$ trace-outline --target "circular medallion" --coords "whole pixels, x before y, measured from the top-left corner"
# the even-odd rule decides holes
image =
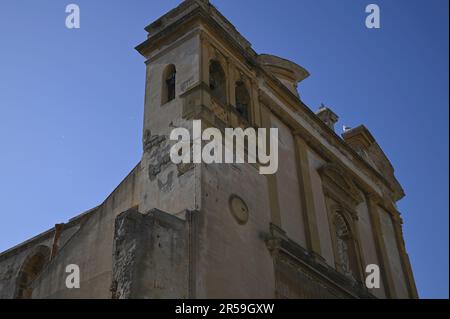
[[[249,213],[248,208],[246,204],[243,200],[243,199],[236,195],[231,195],[229,201],[230,209],[232,214],[239,224],[243,225],[247,223],[249,217]]]

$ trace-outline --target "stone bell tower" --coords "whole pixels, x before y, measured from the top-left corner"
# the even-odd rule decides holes
[[[141,163],[141,199],[138,210],[142,212],[156,209],[175,216],[189,223],[191,229],[189,250],[189,295],[196,297],[274,297],[274,274],[271,254],[261,236],[269,232],[270,218],[266,179],[252,165],[212,164],[172,164],[169,154],[171,144],[169,138],[171,130],[177,127],[191,128],[192,120],[202,120],[202,128],[249,127],[253,123],[261,125],[261,113],[254,106],[259,97],[255,71],[246,59],[256,59],[256,54],[248,43],[217,10],[206,1],[184,1],[181,5],[147,27],[148,39],[136,48],[146,59],[147,71],[143,142],[144,151]],[[268,278],[267,283],[260,278]]]

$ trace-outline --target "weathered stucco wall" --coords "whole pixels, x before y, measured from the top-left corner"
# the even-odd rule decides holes
[[[131,209],[118,216],[116,220],[113,259],[113,271],[112,298],[117,299],[137,298],[147,299],[170,298],[188,298],[190,294],[189,284],[190,272],[190,246],[191,230],[190,215],[182,219],[155,209],[145,214],[141,214],[135,209]],[[189,215],[190,211],[185,213]]]
[[[191,85],[199,82],[199,37],[191,34],[181,38],[167,46],[163,46],[156,54],[151,56],[147,66],[146,93],[144,119],[144,152],[142,160],[142,191],[140,201],[140,211],[145,212],[153,208],[157,208],[170,213],[176,214],[186,209],[196,209],[195,195],[198,177],[193,166],[177,166],[172,163],[169,156],[170,147],[175,143],[169,141],[170,133],[174,127],[183,127],[191,130],[191,121],[182,118],[183,100],[178,96]],[[162,104],[163,80],[164,70],[170,65],[174,65],[176,69],[176,98],[168,103]]]
[[[369,264],[381,265],[381,264],[377,255],[373,227],[370,217],[368,208],[366,200],[365,200],[357,206],[356,210],[358,214],[358,220],[357,224],[360,236],[361,245],[364,263],[363,265],[364,269]],[[380,280],[380,289],[370,289],[371,293],[380,298],[385,298],[386,294],[384,285],[383,280]]]
[[[315,212],[318,224],[320,241],[321,255],[330,267],[335,267],[335,263],[330,231],[330,227],[325,199],[322,182],[317,170],[326,163],[316,154],[312,150],[308,150],[308,158],[310,165],[310,173],[313,193]]]
[[[36,247],[41,245],[46,247],[50,247],[52,242],[52,237],[43,235],[42,238],[33,241],[31,245],[26,245],[29,247],[24,247],[20,249],[14,250],[10,253],[5,253],[0,256],[0,299],[8,299],[15,298],[15,294],[18,288],[18,278],[23,264],[28,256],[33,255],[34,250]]]
[[[202,210],[200,214],[198,230],[199,236],[198,243],[197,284],[197,298],[274,298],[275,287],[273,261],[263,239],[264,235],[269,233],[270,215],[266,177],[259,174],[255,168],[247,164],[231,165],[212,164],[202,166]],[[239,224],[232,214],[229,201],[232,194],[236,194],[242,198],[248,207],[248,221],[244,224]]]
[[[279,140],[278,158],[279,166],[276,174],[278,197],[280,209],[281,225],[291,239],[295,241],[303,247],[307,247],[304,214],[302,207],[298,177],[297,167],[296,160],[297,162],[296,149],[292,134],[288,127],[277,118],[277,117],[271,116],[272,127],[278,128]]]
[[[408,288],[406,283],[405,274],[403,270],[401,259],[399,252],[398,244],[396,238],[394,227],[390,215],[382,208],[378,206],[378,212],[380,216],[381,225],[382,231],[382,236],[387,250],[388,258],[393,278],[396,293],[398,298],[409,298]]]
[[[32,298],[111,298],[110,292],[112,265],[112,248],[114,229],[114,222],[116,215],[131,207],[137,205],[139,192],[139,164],[100,207],[79,217],[74,221],[68,223],[61,233],[58,252],[54,258],[48,262],[44,270],[34,282]],[[33,255],[33,250],[42,245],[51,248],[53,244],[54,231],[50,231],[27,244],[20,246],[12,252],[0,255],[0,271],[12,274],[16,277],[26,257]],[[67,275],[65,271],[68,264],[75,264],[80,267],[81,283],[80,289],[66,289],[65,282]],[[15,280],[8,275],[3,274],[4,282],[0,281],[0,296],[6,298],[12,298],[15,290]]]

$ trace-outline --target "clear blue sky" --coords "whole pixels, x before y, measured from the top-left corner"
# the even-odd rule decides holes
[[[132,49],[145,39],[144,26],[181,2],[172,0],[95,1],[81,0],[2,0],[0,6],[0,208],[0,251],[19,243],[102,202],[140,159],[145,75],[144,60]],[[331,107],[342,119],[338,127],[366,124],[391,160],[407,195],[398,205],[405,221],[404,233],[420,295],[424,297],[448,297],[449,152],[448,33],[448,0],[277,0],[217,0],[213,2],[252,44],[256,52],[275,54],[295,61],[310,71],[311,77],[303,82],[299,88],[304,102],[315,110],[321,102]],[[381,30],[369,30],[364,27],[365,5],[376,2],[381,8]],[[73,1],[81,7],[81,30],[65,29],[65,6]]]

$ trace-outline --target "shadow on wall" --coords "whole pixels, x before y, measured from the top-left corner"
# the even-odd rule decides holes
[[[18,274],[14,296],[15,299],[31,299],[33,291],[33,283],[39,276],[45,268],[48,263],[50,259],[50,248],[46,246],[40,245],[35,248],[29,255],[25,260]]]

